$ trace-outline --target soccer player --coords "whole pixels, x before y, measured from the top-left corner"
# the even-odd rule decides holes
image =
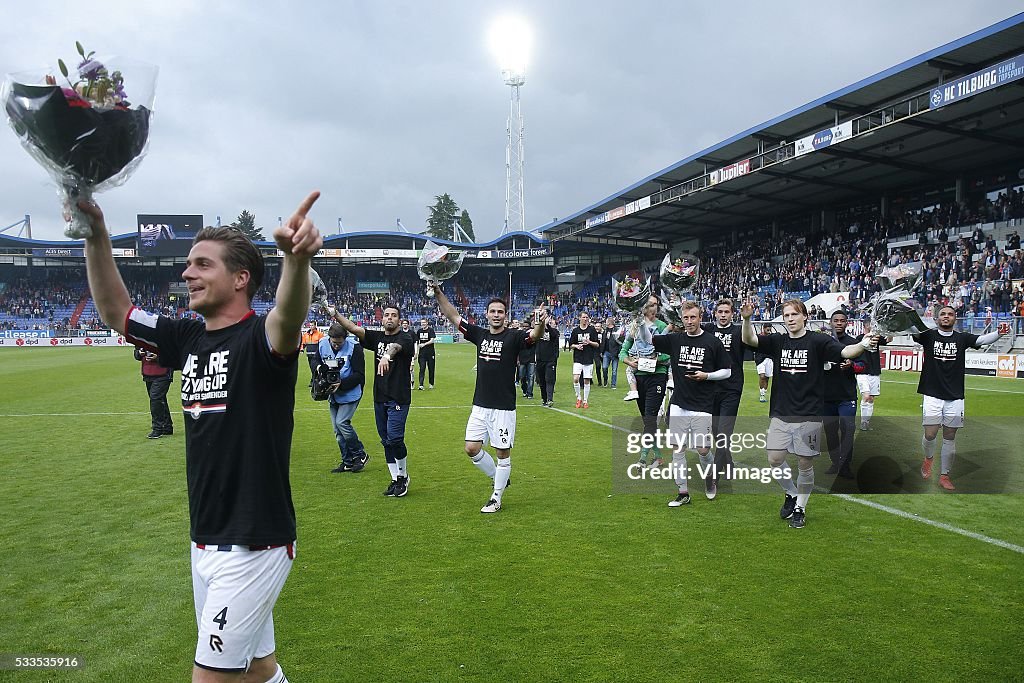
[[[771,418],[767,439],[767,458],[771,468],[781,468],[778,479],[786,495],[780,513],[781,519],[789,519],[792,528],[804,528],[806,521],[806,506],[814,484],[813,460],[820,452],[818,439],[821,426],[824,398],[824,362],[841,363],[846,359],[858,357],[875,342],[873,337],[845,347],[828,335],[808,331],[805,326],[809,316],[803,302],[795,298],[783,302],[783,321],[787,329],[787,334],[756,335],[751,320],[755,307],[755,298],[750,298],[743,305],[740,312],[743,320],[743,342],[771,359],[777,370],[772,386],[769,414]],[[785,467],[787,452],[798,456],[799,475],[794,485],[790,468]]]
[[[156,316],[134,307],[112,256],[110,237],[100,208],[92,201],[79,201],[78,207],[89,216],[93,232],[85,247],[89,286],[102,320],[134,344],[159,355],[161,365],[180,370],[190,521],[192,578],[198,635],[191,680],[200,682],[248,679],[276,683],[287,681],[276,660],[272,610],[293,563],[297,524],[288,480],[299,345],[312,294],[309,262],[322,245],[321,235],[307,214],[320,194],[314,191],[302,201],[295,213],[272,233],[277,248],[284,253],[275,305],[265,317],[257,315],[250,305],[263,280],[264,264],[259,251],[242,232],[229,228],[202,228],[195,237],[182,276],[189,290],[189,309],[203,316],[203,321]]]
[[[363,470],[369,458],[351,421],[362,397],[365,380],[365,365],[363,348],[340,323],[334,322],[329,328],[328,337],[320,341],[318,352],[320,363],[318,372],[325,372],[327,361],[335,362],[338,372],[338,387],[327,399],[335,435],[341,455],[341,462],[331,473],[355,473]]]
[[[376,371],[373,388],[375,420],[392,482],[382,494],[389,497],[403,497],[407,494],[410,481],[407,466],[408,449],[405,443],[405,428],[411,402],[411,372],[414,344],[412,337],[400,330],[400,310],[396,304],[389,303],[384,305],[382,319],[383,331],[367,330],[357,325],[333,308],[328,309],[328,314],[358,338],[365,349],[374,349]]]
[[[554,392],[557,373],[557,364],[559,352],[559,344],[561,335],[554,317],[548,317],[541,338],[536,342],[537,352],[537,362],[535,370],[536,381],[540,387],[542,402],[543,407],[551,407],[553,403]]]
[[[852,466],[856,412],[856,379],[852,360],[847,359],[841,363],[826,363],[824,377],[824,431],[832,465],[826,470],[826,474],[838,474],[845,478],[853,478]],[[833,338],[845,347],[862,341],[845,333],[849,322],[847,314],[843,309],[836,309],[830,316]]]
[[[415,368],[417,352],[417,348],[415,343],[416,337],[412,330],[411,321],[403,318],[400,322],[401,326],[401,333],[402,333],[410,337],[413,341],[413,355],[410,361],[409,375],[410,387],[415,386]]]
[[[858,390],[861,398],[860,405],[861,414],[860,423],[860,430],[865,431],[870,430],[870,421],[874,411],[876,397],[880,395],[880,379],[881,371],[880,354],[877,349],[873,351],[866,351],[859,360],[863,363],[854,365]],[[858,341],[864,337],[870,335],[871,329],[870,321],[864,321],[864,333]],[[879,345],[883,345],[889,342],[892,338],[884,338],[879,340]]]
[[[659,354],[649,340],[655,335],[664,333],[667,326],[663,321],[657,318],[659,303],[658,297],[652,295],[643,310],[641,319],[636,323],[636,332],[626,335],[625,341],[620,352],[620,358],[634,373],[638,396],[636,404],[643,422],[644,434],[654,435],[657,428],[657,417],[664,397],[670,359],[667,354]],[[642,467],[646,467],[646,457],[649,453],[652,457],[651,467],[657,467],[663,464],[663,457],[658,448],[642,450],[639,461]],[[648,327],[647,333],[642,332],[641,327]]]
[[[713,413],[715,401],[715,384],[706,383],[726,381],[732,375],[731,361],[722,342],[713,334],[701,329],[701,306],[691,301],[683,301],[680,308],[684,331],[653,336],[653,345],[656,350],[669,356],[675,386],[669,411],[669,427],[676,444],[673,459],[678,496],[668,503],[669,507],[678,507],[689,503],[686,451],[690,448],[696,449],[701,464],[708,469],[705,479],[706,498],[713,500],[717,493],[717,478],[713,469],[714,455],[710,452],[713,441]],[[649,331],[649,326],[642,326],[638,331],[638,338]]]
[[[769,386],[769,382],[773,374],[773,363],[772,359],[764,354],[754,352],[754,361],[759,378],[759,402],[763,403],[767,401],[767,391]],[[769,335],[773,333],[772,327],[769,323],[762,326],[762,335]]]
[[[419,362],[419,390],[424,390],[424,376],[426,371],[428,375],[428,385],[430,389],[434,389],[435,373],[435,350],[436,334],[425,317],[420,322],[420,328],[416,331],[417,355]]]
[[[981,336],[954,330],[956,311],[950,306],[943,306],[938,313],[938,327],[913,336],[914,341],[923,347],[923,363],[917,391],[923,395],[923,435],[922,444],[925,456],[921,466],[922,477],[927,480],[931,475],[938,431],[942,426],[941,463],[939,485],[950,492],[956,489],[949,476],[955,457],[955,441],[957,430],[964,426],[964,383],[966,350],[993,343],[1002,335],[996,330]]]
[[[534,391],[536,374],[537,356],[537,351],[536,344],[522,346],[518,358],[518,368],[517,372],[518,382],[524,398],[530,399],[534,399]],[[515,329],[530,330],[532,325],[532,320],[525,320],[519,325],[515,326]]]
[[[441,313],[470,341],[478,347],[477,377],[471,414],[467,423],[465,438],[465,451],[475,466],[493,480],[493,492],[489,500],[481,509],[481,513],[496,513],[502,509],[502,498],[509,481],[512,465],[510,456],[514,443],[516,427],[516,394],[515,375],[520,349],[532,345],[543,336],[547,320],[545,311],[538,311],[535,325],[530,331],[507,328],[507,304],[502,298],[491,298],[486,307],[487,329],[464,320],[444,294],[439,285],[434,284],[434,293]],[[497,463],[484,449],[485,439],[496,449]]]
[[[610,388],[615,389],[617,384],[618,362],[618,354],[621,348],[621,343],[616,329],[615,318],[609,316],[605,323],[605,328],[603,334],[601,360],[606,380],[610,377]]]
[[[595,349],[595,373],[597,380],[597,386],[602,387],[607,386],[607,379],[605,376],[602,359],[603,359],[603,351],[605,336],[605,332],[603,326],[603,322],[594,320],[593,325],[597,335],[598,346]]]
[[[735,307],[732,299],[724,298],[717,302],[715,308],[714,321],[703,325],[704,329],[713,334],[723,345],[730,360],[731,373],[729,377],[713,385],[714,401],[711,413],[713,417],[713,429],[717,445],[715,455],[716,475],[734,462],[728,445],[734,431],[744,384],[743,363],[746,347],[742,342],[742,327],[734,322]]]
[[[572,330],[570,335],[569,344],[573,350],[573,383],[576,396],[576,408],[589,408],[588,402],[592,380],[596,350],[600,344],[599,339],[599,334],[594,327],[590,325],[590,315],[585,312],[580,315],[579,326]],[[582,397],[581,394],[581,378],[582,380]]]

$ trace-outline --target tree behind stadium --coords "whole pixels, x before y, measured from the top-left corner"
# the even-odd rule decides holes
[[[435,204],[429,207],[430,213],[428,218],[426,234],[442,239],[451,240],[453,236],[453,224],[458,221],[459,226],[467,235],[471,241],[475,240],[472,221],[467,210],[462,210],[460,215],[460,208],[448,194],[444,194],[435,197]]]
[[[255,226],[255,216],[246,210],[243,210],[232,225],[245,234],[253,241],[266,241],[262,233],[262,229]]]

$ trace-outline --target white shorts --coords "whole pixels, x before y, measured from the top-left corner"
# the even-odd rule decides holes
[[[711,448],[713,444],[712,430],[713,420],[711,413],[701,412],[684,409],[675,404],[671,404],[669,408],[669,428],[676,450],[696,450],[700,448]]]
[[[774,417],[770,421],[766,446],[766,450],[783,450],[799,456],[814,457],[820,455],[820,431],[823,424],[819,421],[795,422],[786,422]]]
[[[940,425],[952,428],[960,428],[964,426],[964,409],[965,405],[963,399],[951,400],[945,400],[925,395],[923,395],[923,426]]]
[[[858,391],[861,395],[866,394],[873,396],[880,396],[880,376],[860,374],[856,376]]]
[[[574,377],[580,375],[586,379],[592,379],[594,364],[588,364],[586,365],[574,362],[573,365],[572,373]]]
[[[767,358],[757,365],[756,367],[758,375],[763,375],[768,378],[771,378],[773,374],[773,361],[771,358]]]
[[[466,427],[465,441],[488,443],[495,448],[504,450],[513,448],[516,429],[516,411],[485,408],[474,405]]]
[[[247,670],[253,659],[265,657],[275,652],[275,645],[272,610],[293,564],[295,543],[264,550],[250,550],[245,546],[222,546],[208,545],[202,549],[192,542],[191,558],[194,598],[198,635],[194,662],[200,667],[217,671],[238,672]],[[233,548],[229,552],[217,548]]]

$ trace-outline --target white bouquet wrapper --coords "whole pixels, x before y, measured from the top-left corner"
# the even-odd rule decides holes
[[[420,278],[426,282],[426,292],[429,297],[434,297],[433,286],[453,277],[460,269],[464,260],[465,252],[452,250],[448,247],[428,241],[424,246],[417,263],[417,270]]]

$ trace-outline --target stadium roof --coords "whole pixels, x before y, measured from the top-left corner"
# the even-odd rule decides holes
[[[537,229],[556,242],[584,237],[675,241],[769,223],[773,220],[882,195],[887,192],[938,185],[961,174],[1019,163],[1024,149],[1024,79],[1024,60],[1018,60],[1005,84],[931,108],[932,90],[1024,53],[1024,14],[1020,14],[906,61],[729,138],[652,175],[568,217]]]

